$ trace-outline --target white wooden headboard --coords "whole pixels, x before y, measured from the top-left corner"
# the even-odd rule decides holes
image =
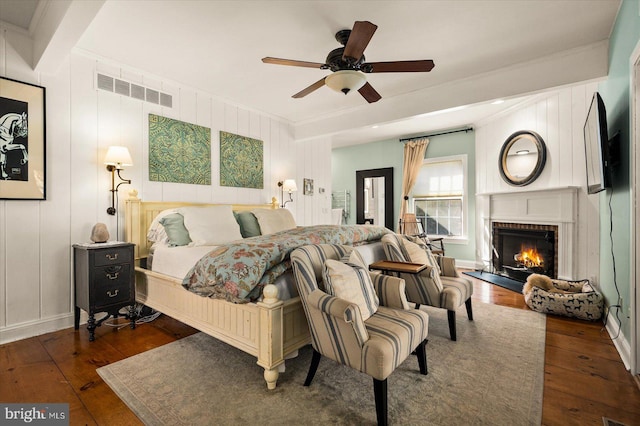
[[[126,201],[125,216],[125,240],[135,244],[135,260],[147,257],[150,249],[153,243],[147,240],[147,232],[154,218],[161,212],[165,210],[189,206],[214,206],[223,204],[213,204],[182,202],[160,201],[143,201],[137,197],[138,193],[135,189],[129,192],[129,197]],[[275,209],[279,208],[277,199],[273,197],[271,203],[259,204],[231,204],[233,211],[242,211],[253,210],[258,208],[271,209]]]

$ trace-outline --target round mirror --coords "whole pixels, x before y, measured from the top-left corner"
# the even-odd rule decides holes
[[[509,136],[503,145],[500,152],[499,165],[500,174],[505,181],[511,185],[518,186],[524,186],[533,182],[541,173],[544,167],[546,160],[546,147],[542,138],[536,133],[532,131],[518,131]]]

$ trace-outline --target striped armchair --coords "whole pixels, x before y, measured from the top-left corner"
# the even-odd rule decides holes
[[[309,386],[314,376],[322,355],[373,377],[377,420],[380,425],[387,425],[387,378],[415,349],[421,374],[427,375],[426,345],[428,332],[428,315],[424,312],[410,309],[404,291],[404,280],[378,274],[370,274],[380,305],[370,317],[363,321],[360,309],[356,304],[326,293],[322,279],[325,261],[329,259],[340,260],[354,252],[361,261],[359,254],[350,246],[322,244],[301,247],[291,252],[291,260],[297,287],[308,321],[312,340],[313,356],[304,386]]]
[[[449,329],[451,340],[457,340],[456,331],[456,310],[464,303],[466,307],[468,319],[473,320],[471,296],[473,292],[473,285],[471,281],[460,276],[456,268],[454,258],[442,256],[433,256],[427,247],[418,240],[413,239],[396,234],[390,233],[383,236],[382,241],[387,260],[402,262],[411,262],[411,258],[402,240],[407,239],[420,245],[427,251],[428,256],[431,260],[431,265],[418,274],[402,273],[398,275],[405,280],[407,297],[409,301],[415,303],[417,309],[423,304],[439,308],[447,309]]]

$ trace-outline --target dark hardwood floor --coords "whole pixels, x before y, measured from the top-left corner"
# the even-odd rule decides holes
[[[0,346],[0,402],[69,402],[71,425],[97,424],[102,425],[131,425],[140,424],[138,419],[101,379],[96,372],[97,368],[193,334],[197,331],[166,316],[161,316],[151,323],[139,325],[135,331],[125,327],[119,330],[103,326],[96,329],[96,340],[90,344],[85,326],[77,333],[71,328],[7,344]],[[603,425],[602,417],[607,417],[630,426],[640,424],[640,391],[633,378],[625,368],[601,322],[592,323],[547,315],[543,417],[543,425]],[[490,303],[520,309],[526,309],[522,295],[478,280],[474,280],[474,302]]]

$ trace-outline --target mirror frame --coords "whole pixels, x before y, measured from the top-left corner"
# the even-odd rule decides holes
[[[386,168],[363,170],[356,171],[356,224],[364,224],[364,182],[365,178],[384,177],[385,193],[385,221],[384,226],[393,231],[395,217],[393,205],[394,196],[393,185],[393,167]]]
[[[543,170],[546,162],[547,153],[545,143],[540,135],[533,131],[523,130],[514,133],[507,138],[501,149],[499,157],[499,169],[501,177],[509,184],[515,186],[525,186],[533,182],[539,177]],[[534,142],[537,152],[537,160],[534,168],[529,175],[522,178],[516,178],[510,174],[507,168],[507,157],[511,148],[517,141],[524,137],[528,137]]]

